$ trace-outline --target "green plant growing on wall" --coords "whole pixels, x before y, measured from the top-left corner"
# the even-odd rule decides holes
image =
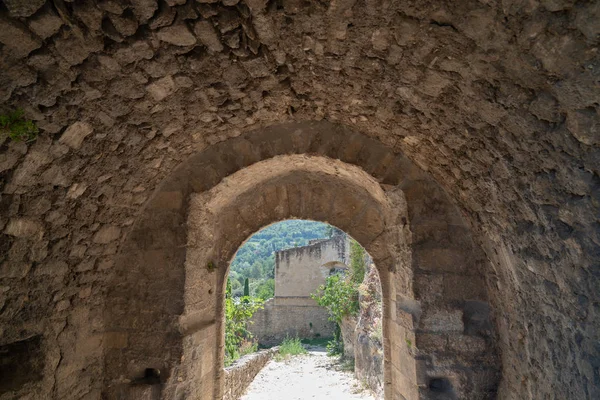
[[[326,279],[325,284],[320,286],[317,292],[310,295],[318,304],[328,310],[330,315],[329,319],[337,325],[334,334],[334,339],[327,346],[329,354],[338,354],[343,352],[343,344],[341,340],[341,327],[342,319],[346,316],[356,316],[360,309],[358,288],[364,279],[366,269],[365,260],[365,250],[354,240],[350,238],[350,266],[348,275],[338,274],[330,276]]]
[[[352,282],[359,285],[363,282],[365,274],[366,268],[365,257],[366,253],[363,247],[358,244],[354,239],[350,239],[350,274]]]
[[[38,128],[33,121],[28,120],[24,117],[24,113],[22,109],[17,109],[17,110],[4,114],[0,114],[0,137],[3,138],[7,137],[14,141],[21,141],[28,142],[36,139],[39,132]]]
[[[247,325],[255,312],[263,307],[263,302],[261,299],[245,296],[240,299],[236,299],[232,297],[230,280],[228,280],[226,289],[225,304],[225,366],[231,365],[243,352],[240,348],[252,338],[252,334],[247,330]]]

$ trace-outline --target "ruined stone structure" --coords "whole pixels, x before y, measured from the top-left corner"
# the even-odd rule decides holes
[[[340,1],[252,0],[3,0],[0,9],[0,100],[2,112],[19,107],[42,129],[38,138],[29,144],[3,139],[0,152],[0,337],[1,399],[221,399],[223,392],[223,295],[229,262],[246,237],[268,224],[292,217],[330,222],[355,238],[372,256],[382,279],[385,395],[386,399],[479,398],[522,399],[600,399],[599,353],[600,229],[599,2],[586,0]]]
[[[311,299],[311,294],[317,293],[319,286],[325,283],[325,279],[333,272],[340,269],[345,269],[349,254],[349,247],[346,235],[337,235],[330,239],[312,241],[306,246],[287,249],[276,252],[275,257],[275,296],[264,303],[264,308],[256,312],[253,317],[249,329],[262,345],[274,345],[280,343],[286,336],[304,338],[327,337],[333,337],[335,324],[328,320],[329,316],[326,309],[317,305],[315,301]]]

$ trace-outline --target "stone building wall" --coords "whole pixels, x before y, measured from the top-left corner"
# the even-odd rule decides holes
[[[265,302],[264,309],[260,310],[254,314],[249,329],[255,336],[261,345],[270,346],[278,344],[287,337],[311,338],[320,337],[332,337],[335,327],[333,322],[329,321],[328,316],[328,312],[321,307],[315,304],[313,300],[301,298],[292,299],[280,298],[275,297]]]
[[[327,240],[318,240],[306,246],[285,249],[275,253],[275,297],[299,297],[310,298],[311,294],[316,292],[319,286],[323,284],[326,278],[330,275],[331,269],[341,265],[345,266],[349,256],[349,247],[346,235],[339,235]]]
[[[254,314],[249,329],[262,345],[273,345],[281,342],[286,336],[303,338],[332,337],[334,332],[335,324],[328,320],[329,315],[326,309],[317,305],[310,295],[317,292],[320,285],[324,284],[332,269],[345,268],[349,253],[349,247],[346,235],[337,235],[330,239],[312,241],[306,246],[292,248],[279,251],[275,253],[275,297],[265,302],[265,307]]]

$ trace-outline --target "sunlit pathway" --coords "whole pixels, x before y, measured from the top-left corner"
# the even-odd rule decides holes
[[[374,400],[374,398],[355,378],[352,372],[344,372],[339,370],[334,359],[327,356],[325,352],[319,351],[312,351],[309,355],[297,356],[287,361],[278,362],[274,360],[270,361],[257,376],[247,390],[245,395],[240,398],[244,400],[302,400],[306,399],[329,400],[333,399],[366,400]]]

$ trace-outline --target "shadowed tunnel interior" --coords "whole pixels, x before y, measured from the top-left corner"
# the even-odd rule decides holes
[[[385,391],[387,398],[481,398],[599,398],[598,266],[600,261],[600,136],[598,55],[600,7],[595,1],[365,1],[225,0],[208,3],[192,0],[75,0],[4,0],[0,5],[0,115],[19,109],[40,129],[33,141],[0,138],[0,370],[19,371],[19,378],[0,386],[0,399],[219,398],[222,388],[222,302],[224,279],[232,255],[248,235],[273,222],[294,217],[330,222],[355,237],[377,261],[384,291]],[[410,337],[417,350],[408,352],[404,339]]]

